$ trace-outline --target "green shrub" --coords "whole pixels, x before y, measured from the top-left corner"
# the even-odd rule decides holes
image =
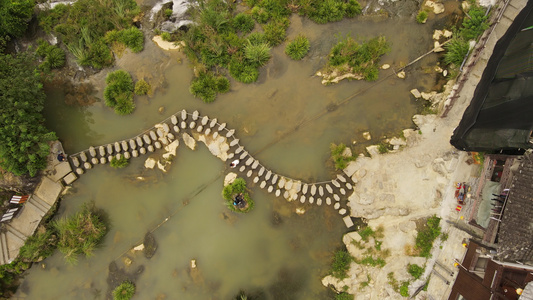
[[[384,154],[388,152],[389,152],[389,146],[383,142],[379,144],[378,145],[378,151],[380,154]]]
[[[235,29],[244,33],[247,33],[251,32],[254,28],[255,24],[253,17],[247,14],[242,13],[238,13],[233,19],[233,25]]]
[[[169,8],[166,8],[164,12],[166,17],[169,18],[172,16],[173,12],[173,10]]]
[[[348,0],[348,1],[345,5],[345,16],[349,18],[352,18],[356,16],[357,15],[361,14],[362,10],[360,4],[355,0]]]
[[[53,222],[53,226],[58,235],[58,248],[65,256],[66,261],[73,264],[77,263],[78,255],[92,256],[95,249],[100,243],[107,232],[107,227],[103,221],[103,218],[93,205],[84,204],[81,210],[73,216],[59,219]]]
[[[399,291],[401,296],[405,297],[409,297],[409,293],[408,289],[409,283],[408,281],[403,281],[400,287]]]
[[[331,155],[331,159],[332,159],[335,165],[335,169],[337,170],[341,170],[345,169],[350,161],[354,161],[356,158],[352,156],[348,157],[346,157],[342,155],[344,151],[347,147],[345,144],[341,143],[339,145],[335,145],[333,142],[330,146]]]
[[[88,45],[87,58],[85,65],[89,65],[97,69],[101,69],[102,68],[111,66],[113,64],[114,60],[111,50],[102,38],[102,39],[96,41]]]
[[[485,31],[489,27],[488,20],[488,15],[485,15],[485,9],[476,5],[475,5],[470,8],[468,12],[469,17],[467,16],[463,21],[462,26],[459,32],[461,36],[467,40],[474,40]]]
[[[192,95],[201,99],[206,103],[214,102],[218,93],[224,93],[229,91],[229,80],[223,76],[216,76],[211,72],[206,72],[208,73],[203,73],[192,81],[189,90]]]
[[[223,198],[226,200],[226,206],[231,210],[235,212],[244,213],[251,211],[255,205],[253,200],[250,197],[247,189],[245,180],[241,178],[236,178],[232,183],[224,187],[222,193]],[[248,205],[243,209],[237,209],[234,204],[233,206],[234,198],[241,193]]]
[[[49,257],[55,249],[55,236],[53,236],[51,229],[44,232],[38,232],[26,240],[24,246],[20,248],[20,258],[27,261],[35,261]]]
[[[424,10],[421,11],[420,10],[416,17],[416,21],[420,24],[422,24],[426,22],[428,17],[428,13]]]
[[[296,60],[300,60],[309,52],[310,46],[309,40],[304,36],[303,35],[299,35],[293,40],[288,43],[285,49],[285,52],[291,59]]]
[[[151,87],[149,83],[148,83],[143,79],[141,79],[137,81],[135,85],[134,92],[137,95],[146,95],[151,92]]]
[[[332,276],[337,277],[335,278],[343,279],[347,277],[347,273],[350,268],[350,263],[354,260],[351,256],[346,250],[342,249],[334,253],[333,261],[332,263],[331,270]]]
[[[415,244],[415,248],[419,251],[419,256],[428,258],[430,256],[430,252],[432,248],[434,240],[440,235],[441,229],[439,225],[440,221],[440,217],[433,216],[428,218],[425,227],[418,231]]]
[[[114,156],[110,162],[110,166],[114,168],[124,168],[129,164],[129,160],[123,155],[121,154],[119,159],[118,159],[115,157]]]
[[[469,45],[468,41],[460,37],[454,36],[445,46],[446,52],[444,56],[444,62],[449,65],[455,65],[457,68],[461,65],[467,54],[469,50]]]
[[[164,33],[161,33],[161,36],[162,40],[167,41],[171,41],[171,37],[170,33],[166,32],[162,32]]]
[[[271,21],[263,26],[263,29],[266,41],[268,42],[270,46],[276,46],[280,44],[285,40],[286,36],[286,30],[289,25],[289,19],[285,18],[279,18]]]
[[[143,50],[144,45],[144,36],[142,32],[137,27],[133,26],[128,29],[121,30],[119,33],[120,35],[119,41],[126,45],[129,48],[135,53],[137,53]]]
[[[336,294],[334,299],[337,300],[353,300],[354,298],[354,296],[344,292],[340,292],[342,293]]]
[[[410,275],[414,277],[414,279],[418,279],[422,276],[424,272],[424,268],[416,264],[408,264],[408,268],[407,270]]]
[[[263,8],[256,6],[251,10],[252,17],[258,22],[258,23],[263,24],[267,23],[270,18],[270,14]]]
[[[245,46],[244,51],[246,59],[252,63],[255,67],[260,67],[266,64],[271,57],[270,51],[271,49],[266,42],[258,45],[254,45],[250,42],[247,43],[249,44]]]
[[[104,91],[104,99],[106,105],[115,109],[115,113],[122,115],[131,114],[135,108],[135,105],[133,101],[133,94],[134,88],[132,79],[130,75],[126,71],[122,70],[117,70],[117,71],[109,73],[106,78],[106,83],[107,85]]]
[[[135,293],[136,288],[134,284],[132,282],[128,281],[124,281],[117,287],[113,290],[113,299],[116,300],[128,300],[132,298]]]

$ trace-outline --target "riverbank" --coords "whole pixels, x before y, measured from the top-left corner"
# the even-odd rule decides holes
[[[351,216],[366,218],[370,227],[374,229],[382,227],[384,237],[380,244],[380,249],[388,249],[389,253],[382,268],[353,263],[346,279],[338,280],[328,275],[323,281],[324,285],[333,284],[338,291],[344,290],[355,295],[355,299],[398,299],[399,295],[391,283],[391,273],[397,282],[409,282],[409,296],[413,294],[426,283],[436,263],[443,265],[452,270],[454,259],[460,259],[465,251],[460,242],[470,234],[452,227],[449,223],[464,223],[460,213],[455,210],[457,203],[455,199],[455,183],[467,181],[476,183],[480,166],[473,164],[468,154],[457,150],[450,145],[449,140],[471,99],[497,41],[505,32],[520,9],[525,6],[526,1],[511,1],[511,4],[493,30],[489,29],[490,36],[477,57],[471,57],[466,66],[473,60],[478,61],[468,71],[464,85],[447,117],[442,118],[435,115],[414,116],[413,120],[420,131],[404,131],[406,146],[403,151],[381,155],[375,151],[373,157],[359,159],[345,170],[353,174],[352,179],[358,183],[354,186],[355,193],[350,199]],[[414,246],[416,234],[424,220],[433,215],[443,218],[440,224],[446,237],[436,241],[430,259],[414,256],[412,250]],[[419,293],[416,299],[445,299],[450,287],[446,282],[454,282],[453,271],[445,279],[433,275],[426,290]],[[357,245],[360,241],[356,234],[343,238],[348,250],[357,260],[363,255]],[[410,263],[425,267],[424,275],[415,281],[406,269]]]

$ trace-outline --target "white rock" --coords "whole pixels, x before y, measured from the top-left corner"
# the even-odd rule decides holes
[[[363,134],[363,138],[367,140],[371,140],[371,136],[370,132],[364,132]]]
[[[195,150],[196,146],[196,142],[189,134],[185,133],[183,133],[182,137],[184,142],[186,146],[192,150]]]
[[[407,76],[406,75],[405,71],[400,71],[402,72],[397,73],[397,77],[401,79],[403,79]]]
[[[303,208],[296,208],[296,213],[299,215],[303,215],[305,213],[305,209]]]
[[[383,64],[381,67],[381,69],[386,70],[390,68],[390,65],[388,64]]]
[[[416,98],[420,98],[421,96],[421,94],[418,89],[413,89],[410,91],[412,95]]]
[[[152,169],[154,168],[157,162],[156,160],[152,158],[148,158],[148,160],[147,158],[144,164],[145,168]]]
[[[227,174],[224,179],[224,186],[226,186],[234,182],[234,181],[237,177],[237,174],[233,172],[231,172]]]

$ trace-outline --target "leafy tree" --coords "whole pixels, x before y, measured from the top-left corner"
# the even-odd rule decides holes
[[[26,30],[28,22],[32,15],[33,11],[34,4],[33,0],[0,0],[0,37],[9,36],[18,37],[23,35]]]
[[[46,167],[46,158],[49,153],[49,147],[48,142],[56,139],[55,133],[48,130],[44,125],[44,118],[42,113],[45,97],[39,77],[32,62],[36,61],[35,56],[28,53],[21,53],[15,56],[0,54],[0,166],[6,170],[18,175],[28,174],[33,176]]]

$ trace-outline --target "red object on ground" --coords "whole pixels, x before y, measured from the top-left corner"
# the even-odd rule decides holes
[[[461,205],[457,205],[456,207],[456,211],[460,212],[462,210],[462,206]]]

